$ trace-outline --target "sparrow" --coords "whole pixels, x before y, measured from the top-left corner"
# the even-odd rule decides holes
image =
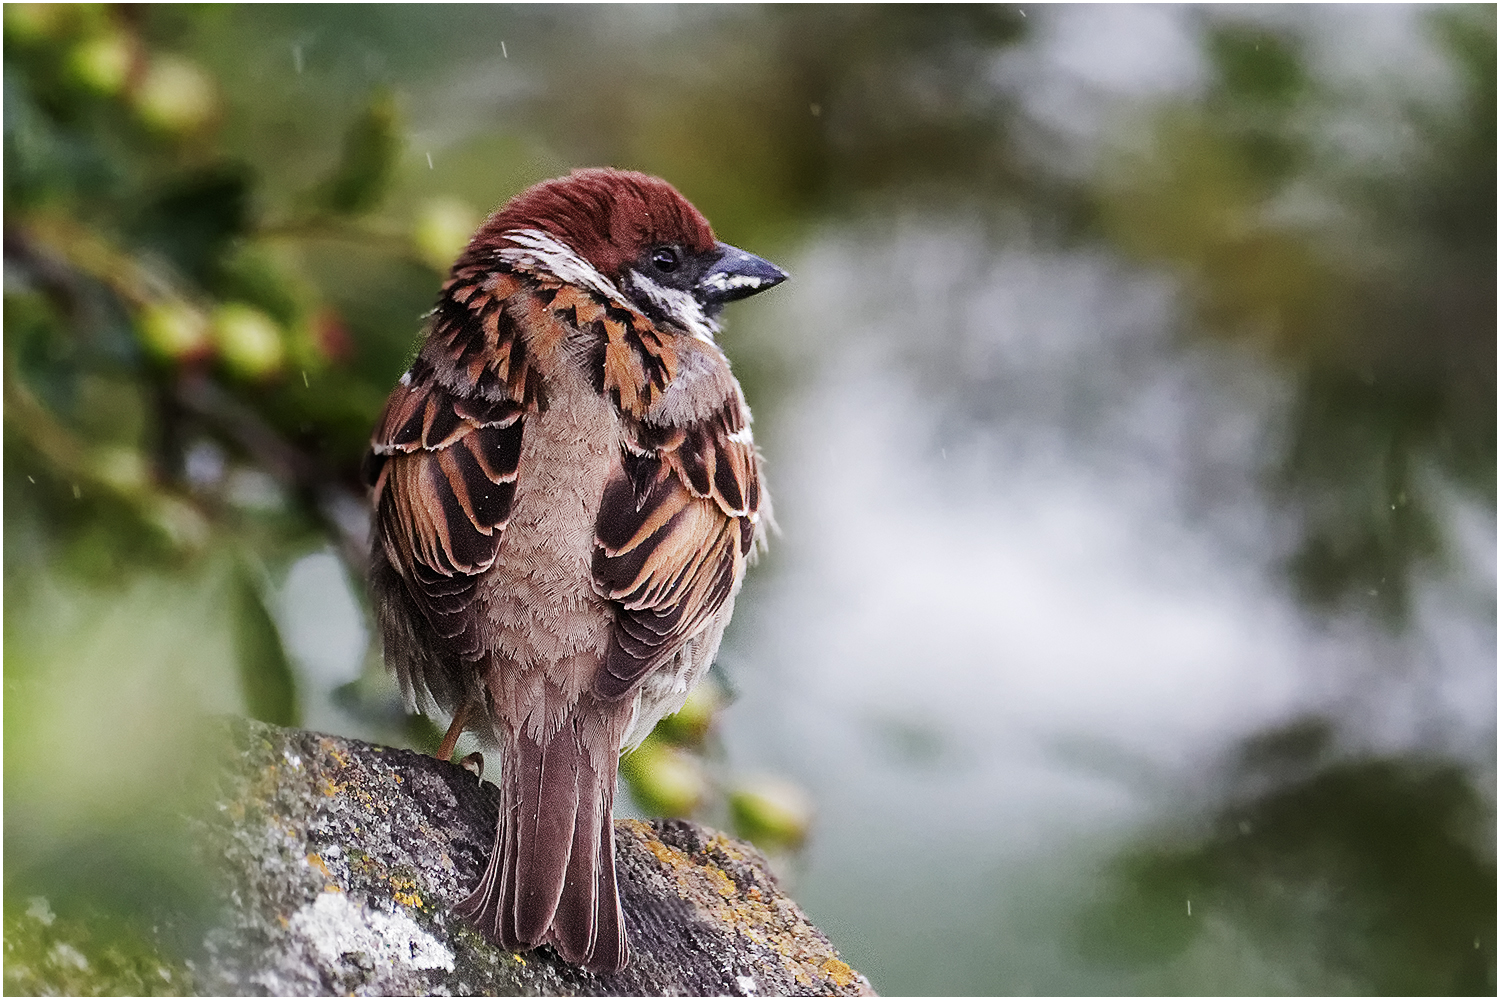
[[[716,339],[723,304],[769,289],[788,278],[780,267],[717,240],[705,217],[666,181],[639,173],[596,167],[538,184],[510,200],[481,226],[451,270],[427,323],[418,355],[388,399],[364,463],[374,511],[370,582],[387,664],[398,676],[408,708],[453,718],[439,755],[446,758],[464,728],[500,749],[501,801],[492,854],[476,889],[456,907],[493,943],[513,951],[549,944],[568,961],[600,973],[624,969],[630,954],[614,873],[612,808],[619,757],[681,705],[716,654],[749,560],[763,544],[769,508],[745,398]]]

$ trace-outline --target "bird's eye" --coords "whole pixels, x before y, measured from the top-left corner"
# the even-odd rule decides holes
[[[676,249],[670,246],[662,246],[652,250],[650,258],[651,262],[658,271],[665,273],[671,273],[678,269],[680,262],[679,255]]]

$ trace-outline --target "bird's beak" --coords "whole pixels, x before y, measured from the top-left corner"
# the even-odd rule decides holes
[[[720,256],[703,276],[695,288],[696,297],[706,306],[712,307],[747,297],[775,286],[790,277],[785,271],[765,260],[730,245],[719,243]]]

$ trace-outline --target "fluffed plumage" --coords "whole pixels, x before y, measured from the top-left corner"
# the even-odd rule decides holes
[[[678,707],[715,656],[749,558],[762,538],[768,508],[745,400],[715,339],[719,307],[783,281],[787,275],[763,260],[718,242],[703,216],[666,182],[637,173],[595,168],[538,185],[515,197],[480,228],[445,282],[416,360],[393,392],[376,429],[365,467],[376,514],[371,579],[386,655],[411,707],[458,716],[502,753],[502,803],[492,858],[477,889],[458,907],[496,944],[517,950],[549,942],[565,959],[597,971],[619,970],[629,957],[615,881],[611,814],[619,755]]]

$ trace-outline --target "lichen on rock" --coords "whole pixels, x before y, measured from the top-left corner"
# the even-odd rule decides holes
[[[570,965],[545,948],[519,955],[493,947],[450,909],[478,879],[493,839],[498,791],[462,768],[407,751],[236,720],[216,800],[195,822],[205,862],[214,870],[223,906],[189,967],[198,991],[229,994],[586,995],[868,995],[869,984],[840,960],[828,941],[780,890],[756,849],[685,821],[618,822],[616,862],[632,949],[632,964],[619,975],[599,976]]]

